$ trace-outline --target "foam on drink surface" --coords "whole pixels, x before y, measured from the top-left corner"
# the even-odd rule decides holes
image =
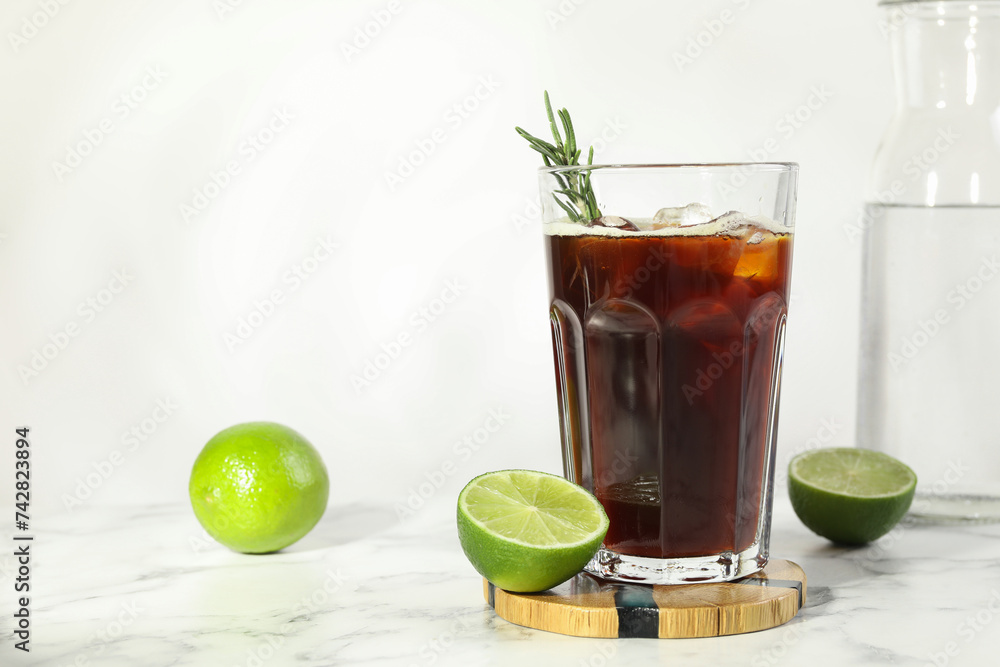
[[[564,218],[543,225],[544,234],[552,236],[604,236],[608,237],[671,236],[699,237],[711,236],[749,237],[749,243],[758,243],[763,239],[762,231],[777,235],[792,234],[792,229],[761,215],[751,216],[735,210],[713,218],[704,204],[692,204],[685,207],[661,209],[654,218],[626,218],[640,230],[634,231],[612,227],[583,224]]]

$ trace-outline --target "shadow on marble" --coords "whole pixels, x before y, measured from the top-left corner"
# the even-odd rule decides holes
[[[285,553],[299,553],[320,550],[357,541],[381,532],[398,525],[398,521],[392,509],[388,507],[376,507],[364,505],[353,505],[341,506],[329,505],[322,519],[312,531],[298,542],[281,551]]]

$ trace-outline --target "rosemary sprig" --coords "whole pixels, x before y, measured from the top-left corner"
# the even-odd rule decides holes
[[[544,97],[547,116],[555,144],[550,143],[536,137],[519,127],[515,127],[516,132],[530,143],[531,148],[540,153],[546,166],[564,165],[569,166],[578,166],[581,152],[577,145],[576,136],[569,113],[564,107],[554,115],[547,90]],[[554,174],[560,187],[552,194],[555,200],[573,222],[589,222],[601,217],[591,182],[591,174],[589,170],[564,174]],[[587,165],[593,165],[593,146],[589,149]],[[565,138],[561,134],[555,119],[556,114],[560,120]]]

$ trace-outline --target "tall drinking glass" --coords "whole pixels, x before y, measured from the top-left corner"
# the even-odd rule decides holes
[[[540,168],[544,229],[550,275],[551,318],[565,476],[594,493],[609,515],[610,528],[600,551],[586,568],[602,578],[658,584],[727,581],[756,572],[767,563],[782,354],[789,290],[797,166],[790,163],[560,166]],[[589,180],[603,216],[595,221],[571,221],[567,216],[567,186]]]

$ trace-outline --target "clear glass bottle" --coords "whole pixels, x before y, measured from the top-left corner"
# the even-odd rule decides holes
[[[913,467],[919,480],[911,515],[935,521],[1000,521],[1000,181],[1000,0],[973,2],[965,0],[882,1],[883,26],[890,34],[897,108],[875,157],[869,202],[865,215],[858,425],[858,445],[889,453]]]

